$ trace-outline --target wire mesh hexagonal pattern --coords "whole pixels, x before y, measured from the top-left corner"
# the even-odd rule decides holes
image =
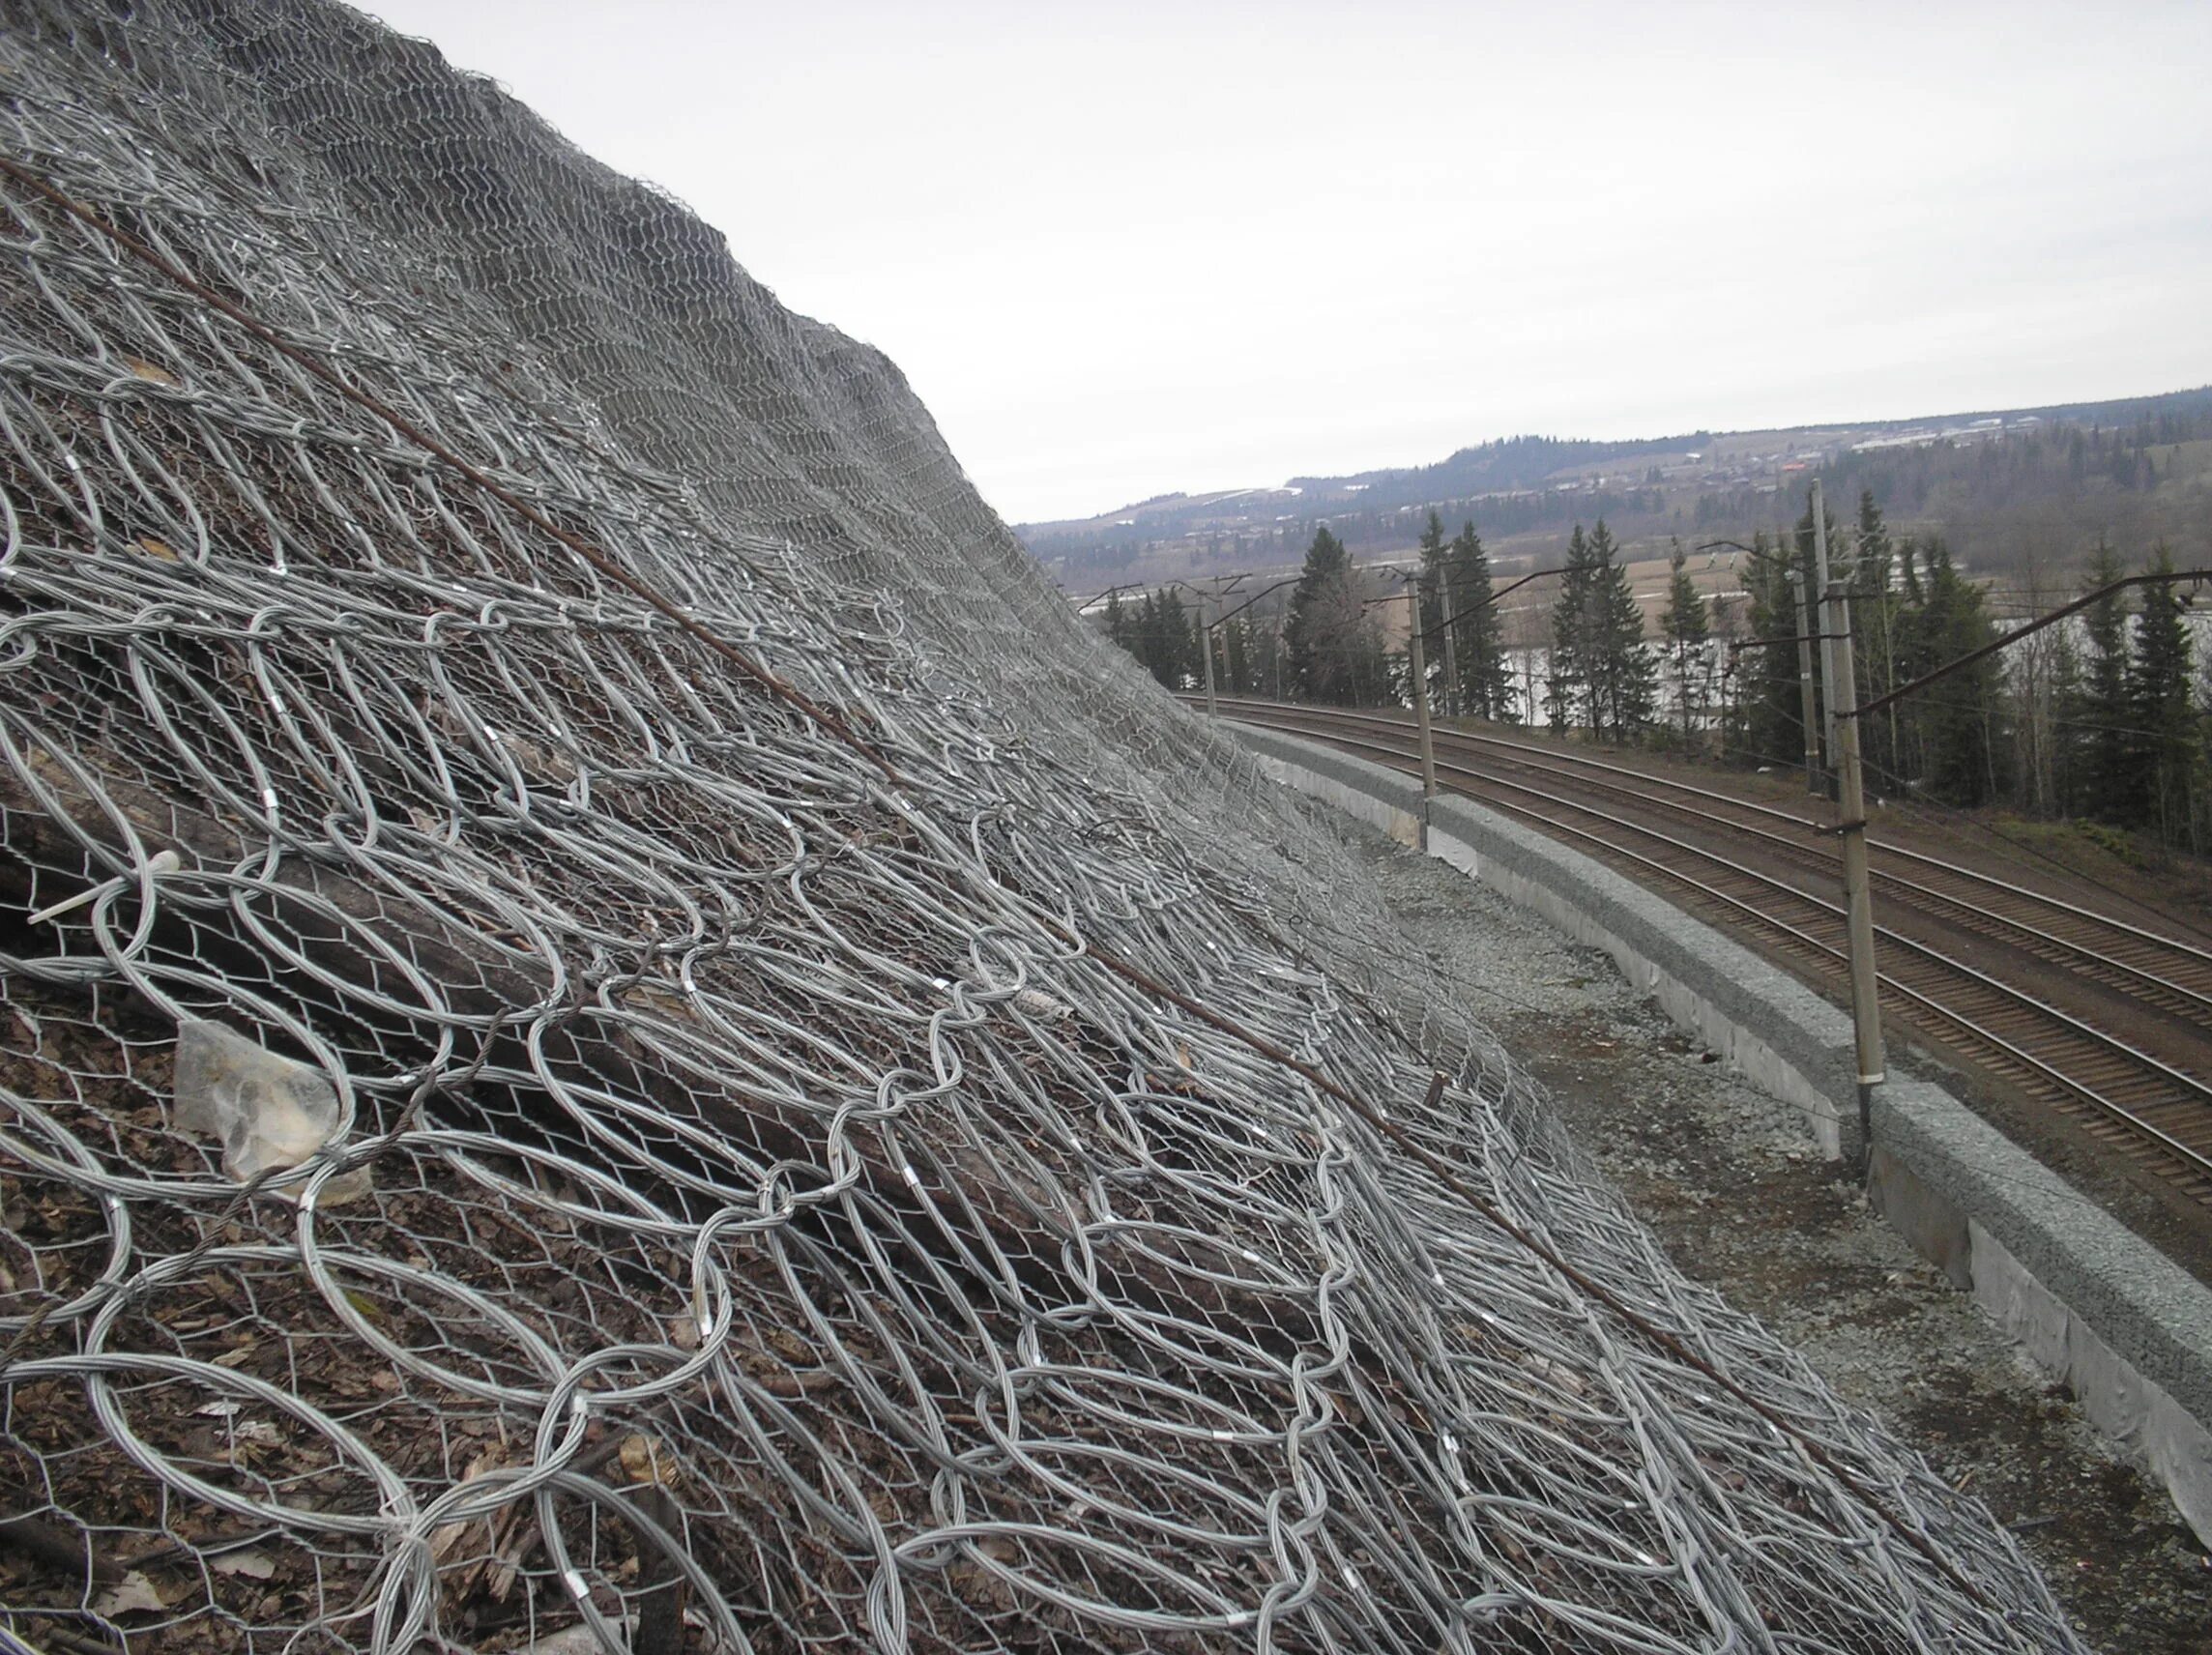
[[[1683,1278],[1553,1124],[1532,1086],[1407,957],[1324,830],[1086,635],[966,481],[895,368],[779,306],[681,206],[592,164],[494,89],[335,6],[12,7],[0,225],[0,1628],[38,1650],[1810,1650],[2072,1649],[2063,1618],[2008,1536],[1745,1317]]]

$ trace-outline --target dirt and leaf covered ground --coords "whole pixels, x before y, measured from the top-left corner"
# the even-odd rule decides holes
[[[2114,1457],[2069,1396],[1878,1218],[1835,1163],[1821,1161],[1792,1112],[1730,1073],[1630,988],[1604,954],[1579,945],[1475,884],[1364,828],[1340,827],[1372,865],[1410,944],[1428,956],[1550,1092],[1557,1110],[1688,1274],[1716,1287],[1797,1347],[1845,1399],[1869,1410],[2020,1535],[2091,1644],[2118,1655],[2199,1655],[2212,1646],[2212,1560],[2160,1489]]]

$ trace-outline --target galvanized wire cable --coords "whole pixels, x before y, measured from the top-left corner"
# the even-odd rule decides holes
[[[597,171],[493,92],[335,7],[199,4],[113,17],[22,11],[7,154],[270,334],[242,326],[12,172],[0,191],[0,1625],[36,1647],[505,1649],[583,1628],[610,1648],[2071,1649],[2065,1623],[2010,1539],[1744,1317],[1680,1277],[1557,1131],[1511,1060],[1440,1002],[1403,1031],[1377,1008],[1427,990],[1320,831],[1070,627],[882,360],[778,308],[680,208]],[[180,1030],[214,1022],[321,1077],[338,1125],[323,1151],[246,1185],[174,1107]],[[729,667],[736,650],[804,702]]]

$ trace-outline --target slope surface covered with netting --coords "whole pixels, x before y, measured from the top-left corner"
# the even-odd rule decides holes
[[[1678,1276],[1566,1142],[1505,1056],[1433,993],[1326,834],[1069,620],[880,355],[785,311],[677,204],[591,163],[494,88],[335,6],[0,7],[0,1634],[42,1650],[2068,1650],[2065,1625],[2012,1541],[1746,1319]]]

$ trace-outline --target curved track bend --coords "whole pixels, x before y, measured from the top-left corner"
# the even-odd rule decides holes
[[[2070,1118],[2091,1137],[2152,1171],[2201,1207],[2212,1207],[2212,949],[2172,928],[2147,924],[1893,843],[1871,839],[1883,1015],[2038,1104]],[[1434,733],[1439,783],[1564,841],[1665,894],[1790,968],[1830,998],[1846,998],[1844,921],[1835,853],[1827,821],[1506,735],[1438,727]],[[1417,769],[1416,735],[1410,717],[1221,697],[1224,715],[1309,737],[1400,769]]]

